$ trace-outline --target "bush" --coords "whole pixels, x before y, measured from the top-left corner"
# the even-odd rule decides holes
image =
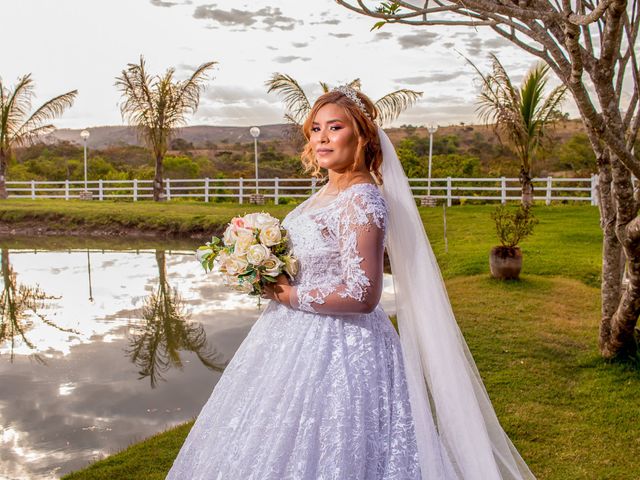
[[[531,208],[521,205],[516,209],[509,208],[504,205],[500,205],[491,213],[491,217],[495,224],[497,236],[500,242],[503,247],[511,248],[517,246],[520,242],[533,233],[533,228],[538,222],[531,211]]]
[[[167,178],[179,179],[196,178],[200,177],[200,167],[197,161],[187,156],[166,156],[163,161],[164,175]]]

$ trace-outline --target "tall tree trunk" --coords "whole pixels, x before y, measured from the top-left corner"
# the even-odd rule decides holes
[[[631,174],[621,163],[618,159],[609,152],[611,161],[612,186],[616,209],[615,233],[623,251],[626,265],[626,282],[622,282],[620,292],[618,305],[609,323],[607,333],[605,325],[604,338],[601,329],[600,348],[602,355],[606,358],[635,358],[637,351],[637,344],[634,332],[640,313],[640,220],[637,216],[637,205],[634,198],[633,186],[631,180]]]
[[[611,188],[612,180],[611,167],[608,152],[601,150],[598,160],[599,169],[598,176],[598,202],[600,213],[600,225],[603,233],[602,254],[601,309],[601,318],[599,334],[599,348],[603,354],[607,350],[611,334],[611,322],[620,302],[624,257],[621,244],[616,234],[616,209]]]
[[[525,170],[525,168],[521,167],[519,178],[521,185],[522,191],[522,195],[521,202],[523,206],[528,207],[532,206],[533,202],[533,187],[529,171]]]
[[[6,174],[8,162],[8,156],[4,150],[0,149],[0,199],[8,199],[8,192],[6,186]]]
[[[155,161],[155,173],[153,185],[153,197],[154,201],[162,201],[166,199],[164,191],[163,178],[163,155],[157,155]]]

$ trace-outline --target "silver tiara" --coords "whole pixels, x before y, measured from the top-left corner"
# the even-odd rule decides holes
[[[370,120],[371,116],[361,99],[358,96],[355,89],[348,85],[342,85],[334,88],[332,91],[336,91],[341,93],[351,100]]]

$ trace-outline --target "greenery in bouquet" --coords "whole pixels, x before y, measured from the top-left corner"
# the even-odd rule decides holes
[[[230,221],[221,238],[213,236],[211,241],[198,248],[197,257],[206,271],[216,271],[222,274],[224,283],[235,290],[258,296],[262,295],[262,287],[268,282],[276,282],[276,277],[282,273],[287,274],[292,280],[298,271],[298,261],[290,252],[286,230],[280,224],[279,220],[266,212],[247,214],[241,217],[235,217]]]

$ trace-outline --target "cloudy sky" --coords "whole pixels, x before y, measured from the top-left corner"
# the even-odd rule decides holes
[[[286,73],[297,79],[312,99],[320,93],[319,79],[334,86],[361,77],[364,92],[376,99],[397,88],[406,87],[425,92],[421,101],[397,120],[395,124],[447,124],[475,121],[474,104],[478,86],[471,67],[462,56],[467,56],[486,71],[490,51],[497,54],[514,79],[519,81],[535,59],[486,30],[474,30],[467,27],[439,28],[388,26],[375,33],[369,32],[374,20],[350,12],[331,0],[300,1],[294,0],[240,2],[227,0],[213,3],[196,0],[4,0],[3,5],[3,37],[12,40],[2,54],[0,75],[6,84],[13,85],[19,76],[31,72],[36,82],[37,101],[74,89],[80,90],[74,106],[55,124],[60,127],[81,128],[92,126],[123,124],[118,107],[119,95],[114,86],[114,79],[126,65],[144,55],[151,72],[158,73],[175,66],[179,78],[185,78],[199,64],[212,60],[219,62],[191,124],[248,126],[282,122],[283,106],[276,94],[266,94],[265,81],[275,72]],[[565,108],[575,117],[575,110],[569,103]]]

